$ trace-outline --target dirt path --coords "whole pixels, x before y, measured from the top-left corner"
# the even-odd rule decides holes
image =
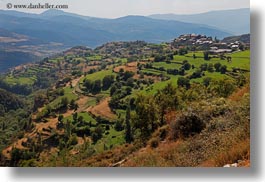
[[[79,84],[80,80],[85,76],[83,74],[82,76],[72,81],[72,86],[74,87],[73,92],[73,94],[77,95],[79,98],[80,94],[82,94],[82,90],[80,88],[80,84],[79,86],[80,82]]]

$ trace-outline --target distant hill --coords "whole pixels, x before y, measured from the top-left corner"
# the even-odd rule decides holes
[[[27,35],[16,33],[12,31],[6,29],[0,28],[0,73],[6,71],[10,68],[13,67],[26,63],[33,62],[39,60],[44,57],[46,57],[55,53],[61,51],[65,48],[62,44],[57,44],[40,39],[32,37]]]
[[[199,34],[203,34],[221,39],[228,36],[232,36],[233,34],[209,26],[195,23],[188,23],[172,20],[159,20],[148,17],[140,16],[127,16],[115,19],[108,19],[83,16],[58,10],[49,10],[39,14],[26,13],[15,11],[0,10],[0,48],[1,52],[0,61],[0,73],[11,67],[28,62],[34,61],[73,46],[86,46],[94,48],[108,42],[119,41],[131,41],[140,40],[152,43],[158,43],[170,41],[182,34],[192,33]]]
[[[248,43],[249,45],[250,41],[250,34],[246,34],[238,36],[233,36],[227,37],[222,40],[222,42],[227,42],[225,43],[229,42],[233,42],[238,41],[245,43]]]
[[[163,20],[173,20],[186,22],[193,23],[205,24],[206,25],[218,28],[218,29],[226,31],[236,35],[238,35],[250,33],[250,9],[246,8],[245,9],[225,10],[218,11],[214,11],[198,14],[187,15],[167,14],[158,14],[150,15],[149,17],[151,18]]]
[[[9,52],[10,51],[4,51],[0,50],[0,72],[3,72],[12,67],[13,67],[26,63],[32,62],[38,60],[38,57],[30,53],[17,51],[13,51]]]
[[[36,15],[12,11],[1,11],[0,13],[1,18],[0,23],[0,28],[4,28],[20,34],[22,34],[49,42],[51,41],[61,43],[68,46],[84,45],[86,46],[95,47],[104,43],[112,41],[122,41],[141,40],[154,43],[157,43],[171,40],[180,35],[180,34],[189,33],[205,34],[209,36],[216,36],[219,38],[223,38],[232,34],[204,25],[165,20],[156,20],[151,18],[140,16],[130,16],[114,19],[107,19],[87,17],[55,10],[49,10],[41,14]]]

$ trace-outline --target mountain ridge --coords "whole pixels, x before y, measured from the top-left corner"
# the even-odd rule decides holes
[[[6,32],[0,31],[0,37],[4,37],[4,39],[14,39],[11,34],[16,34],[27,37],[27,41],[18,41],[7,43],[0,42],[1,47],[3,51],[8,53],[7,56],[2,57],[1,63],[9,64],[8,60],[14,60],[14,57],[10,58],[12,52],[23,52],[19,55],[25,55],[24,50],[26,46],[27,53],[30,53],[29,58],[36,58],[35,53],[37,47],[37,53],[42,56],[36,59],[38,59],[63,50],[67,48],[77,46],[79,45],[94,48],[108,42],[125,41],[131,41],[142,40],[151,43],[158,43],[170,41],[182,34],[192,33],[199,34],[203,34],[208,36],[217,37],[220,39],[234,35],[232,34],[209,25],[205,25],[198,22],[196,24],[172,20],[161,20],[155,19],[145,16],[130,15],[113,19],[101,18],[80,15],[59,10],[48,10],[40,14],[27,13],[10,10],[0,10],[0,29],[5,29]],[[9,36],[7,31],[12,32]],[[20,63],[25,63],[25,59]],[[12,66],[17,65],[12,63]]]
[[[240,8],[242,9],[221,10],[211,11],[202,13],[194,14],[172,14],[174,13],[166,14],[157,14],[149,15],[148,17],[156,19],[169,20],[183,21],[184,22],[194,23],[194,22],[215,27],[221,30],[227,31],[235,35],[246,34],[250,32],[250,10],[249,8]]]
[[[48,28],[57,32],[61,29],[63,29],[65,34],[66,31],[81,35],[85,34],[81,32],[73,32],[74,27],[82,26],[78,29],[87,29],[99,31],[104,31],[104,37],[109,39],[105,40],[99,37],[97,41],[89,42],[89,39],[75,37],[73,42],[68,46],[74,46],[82,43],[80,40],[88,42],[84,45],[93,47],[109,41],[119,41],[142,40],[154,43],[168,41],[181,34],[186,33],[203,33],[204,30],[206,35],[217,36],[223,38],[232,34],[207,26],[199,24],[194,24],[183,22],[163,20],[155,20],[151,18],[143,16],[127,16],[114,19],[105,19],[92,17],[88,17],[56,10],[50,10],[40,14],[32,14],[10,11],[0,11],[1,16],[5,17],[6,21],[0,21],[0,25],[4,23],[6,28],[21,34],[20,29],[37,30],[41,28]],[[62,27],[66,26],[71,23],[73,27],[68,27],[64,29]],[[17,24],[11,24],[9,18],[13,22],[17,22]],[[31,27],[26,27],[25,24],[29,24],[29,20]],[[58,43],[64,43],[61,39]],[[130,35],[126,33],[130,31]],[[25,33],[28,35],[31,33]],[[46,40],[49,40],[48,36]],[[54,28],[56,25],[57,29]],[[56,23],[54,26],[53,23]]]

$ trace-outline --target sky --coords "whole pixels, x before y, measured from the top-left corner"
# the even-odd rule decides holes
[[[68,5],[68,9],[62,9],[65,11],[87,16],[99,17],[108,18],[115,18],[130,15],[142,15],[144,16],[154,14],[165,14],[169,13],[180,14],[193,14],[206,12],[216,10],[236,9],[243,8],[249,8],[250,4],[249,0],[0,0],[0,9],[8,10],[7,5],[9,3],[13,4],[11,5],[31,4],[29,3],[36,4],[40,3],[43,4],[47,3],[57,5]],[[46,10],[45,9],[41,9],[36,10],[30,9],[16,9],[10,8],[13,10],[34,13],[40,13]]]

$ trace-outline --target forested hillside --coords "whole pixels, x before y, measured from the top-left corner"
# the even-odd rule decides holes
[[[0,77],[0,108],[0,143],[1,155],[0,166],[110,166],[114,167],[127,166],[210,166],[221,167],[227,164],[234,164],[238,166],[250,166],[250,105],[249,101],[250,69],[250,56],[249,43],[231,40],[225,42],[204,35],[184,34],[167,43],[155,44],[142,41],[122,42],[108,42],[94,49],[81,46],[74,47],[56,55],[45,58],[38,62],[21,65],[12,69]]]

